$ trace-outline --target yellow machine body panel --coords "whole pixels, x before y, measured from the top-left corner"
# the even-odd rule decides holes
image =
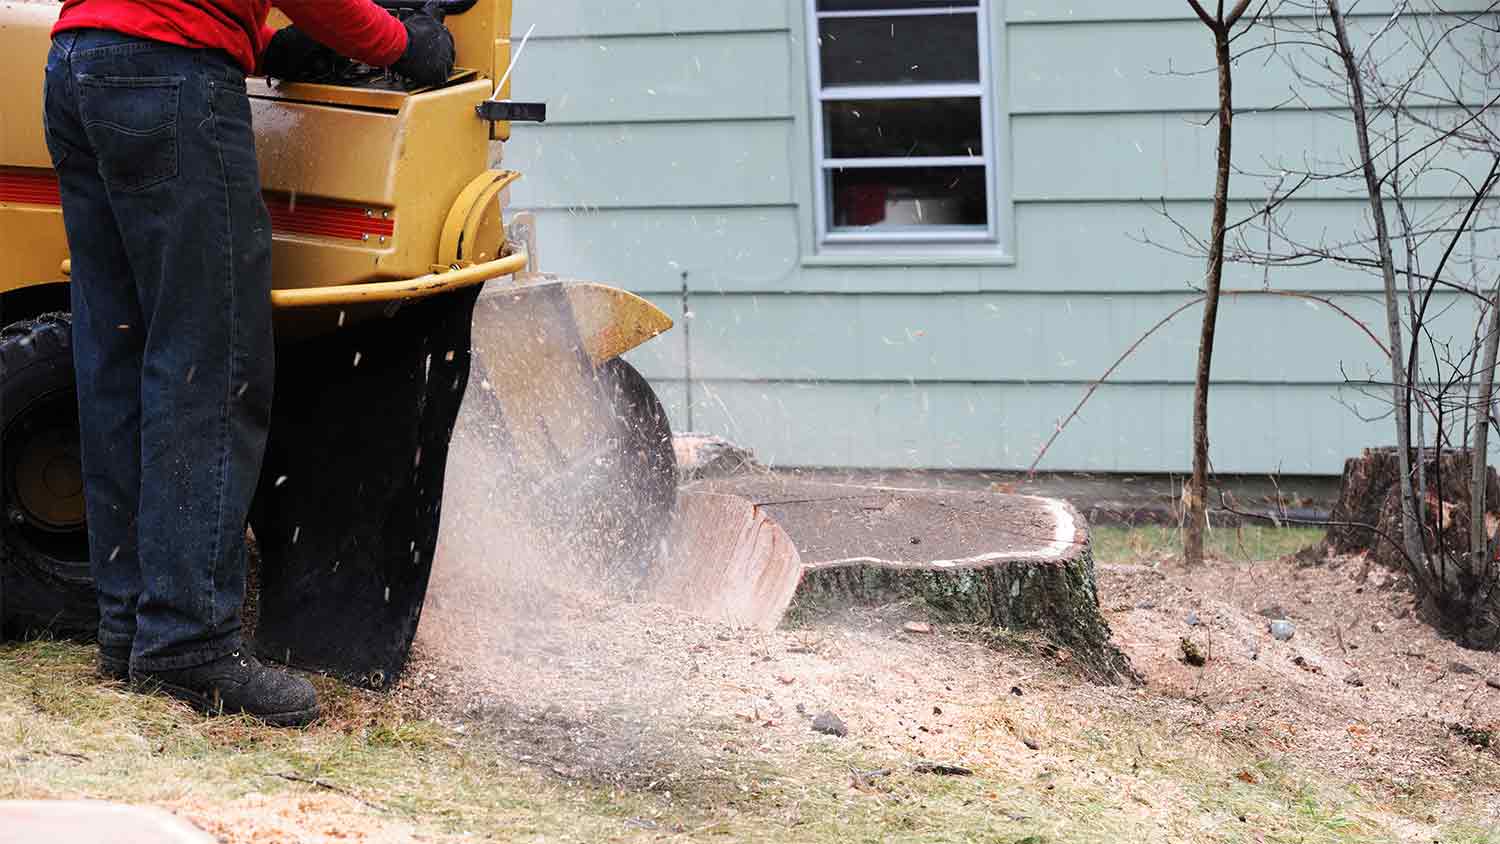
[[[5,269],[0,275],[0,291],[61,280],[61,263],[69,254],[42,124],[42,99],[46,57],[50,47],[50,30],[57,18],[58,6],[0,0],[0,71],[8,81],[4,107],[0,109],[0,257]]]
[[[505,208],[518,173],[487,169],[487,162],[500,158],[490,147],[508,137],[509,124],[479,119],[474,108],[495,94],[495,80],[504,76],[511,60],[511,0],[481,0],[462,13],[449,15],[445,22],[454,36],[458,66],[447,85],[407,93],[387,85],[274,84],[258,77],[248,81],[265,199],[273,220],[273,301],[279,311],[334,308],[345,303],[356,318],[382,303],[409,301],[484,281],[534,271],[536,262],[505,242]],[[0,117],[0,253],[8,270],[0,276],[0,294],[23,287],[65,282],[69,263],[57,185],[45,144],[42,122],[42,93],[49,34],[60,5],[0,0],[0,72],[13,84]],[[662,325],[666,316],[642,299],[617,300],[610,313],[627,316],[637,325]],[[330,320],[278,319],[279,324],[323,325]],[[285,18],[273,11],[272,25],[285,25]]]
[[[474,105],[492,90],[485,79],[402,97],[399,112],[385,113],[306,102],[293,84],[274,92],[259,82],[252,99],[262,180],[276,231],[273,276],[276,289],[328,286],[416,277],[428,274],[443,257],[438,254],[443,227],[460,193],[485,167],[488,154],[488,125],[474,116]]]

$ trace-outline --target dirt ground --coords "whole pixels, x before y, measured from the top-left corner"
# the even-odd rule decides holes
[[[1465,651],[1417,618],[1404,577],[1356,558],[1334,558],[1319,566],[1303,567],[1291,561],[1263,563],[1218,563],[1193,572],[1171,563],[1157,567],[1103,565],[1100,570],[1100,591],[1118,643],[1147,675],[1151,691],[1195,705],[1193,722],[1231,741],[1250,741],[1390,796],[1408,794],[1420,785],[1463,792],[1477,787],[1489,794],[1496,822],[1500,822],[1500,783],[1472,782],[1474,755],[1500,741],[1500,654]],[[1193,668],[1182,661],[1182,637],[1189,637],[1209,658],[1205,667]],[[1278,642],[1267,631],[1271,616],[1292,620],[1296,630],[1290,641]]]
[[[568,589],[547,595],[483,594],[483,583],[468,581],[456,606],[451,583],[435,597],[416,663],[398,693],[446,724],[556,777],[629,789],[692,794],[749,760],[773,767],[829,739],[811,729],[814,717],[830,711],[848,726],[848,741],[878,760],[1007,769],[1009,775],[1041,777],[1080,763],[1048,747],[1058,718],[1072,719],[1071,728],[1119,721],[1164,724],[1222,746],[1350,784],[1375,802],[1418,801],[1418,817],[1389,820],[1404,840],[1432,840],[1433,826],[1481,808],[1481,827],[1500,828],[1500,779],[1494,778],[1500,718],[1500,655],[1463,651],[1415,618],[1401,578],[1354,558],[1307,568],[1292,561],[1218,562],[1193,572],[1168,559],[1144,564],[1101,563],[1098,591],[1116,640],[1147,680],[1144,688],[1097,687],[1079,679],[1066,666],[1066,655],[1006,646],[968,628],[928,628],[921,607],[900,605],[816,620],[804,627],[761,632],[723,627],[660,606],[613,602]],[[1267,630],[1271,615],[1296,625],[1292,640],[1278,643]],[[1208,657],[1203,667],[1182,660],[1184,637]],[[1248,767],[1236,775],[1248,783],[1260,775]]]
[[[0,668],[0,796],[89,796],[165,805],[231,844],[279,842],[703,840],[1075,842],[1426,842],[1490,844],[1500,840],[1500,756],[1491,738],[1500,725],[1500,655],[1462,651],[1414,618],[1400,578],[1353,559],[1300,568],[1293,560],[1219,561],[1194,571],[1155,551],[1099,561],[1099,593],[1116,640],[1147,680],[1143,687],[1093,686],[1071,669],[1066,653],[993,631],[936,625],[914,604],[813,619],[799,627],[763,632],[725,627],[651,604],[605,599],[555,571],[487,572],[481,567],[451,567],[434,586],[412,666],[392,694],[357,693],[319,681],[330,702],[325,721],[301,735],[205,720],[115,689],[91,687],[82,650],[63,674],[21,650]],[[27,677],[52,678],[66,696],[87,688],[98,699],[71,716]],[[1265,615],[1285,615],[1297,629],[1288,643],[1272,639]],[[829,712],[845,725],[844,738],[815,732],[813,720]],[[1182,662],[1184,637],[1207,657],[1201,668]],[[923,764],[966,769],[973,776],[942,776]],[[64,730],[41,729],[53,717],[72,719]],[[186,775],[208,764],[216,780]],[[119,722],[94,728],[103,711]],[[126,718],[122,702],[145,713]]]

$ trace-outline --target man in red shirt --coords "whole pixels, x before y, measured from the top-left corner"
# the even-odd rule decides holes
[[[100,602],[100,671],[106,676],[165,691],[210,712],[246,712],[274,725],[302,725],[318,715],[315,691],[305,679],[263,666],[243,648],[239,613],[245,591],[245,526],[265,447],[274,379],[269,216],[262,201],[245,76],[259,69],[271,76],[296,79],[304,64],[332,50],[365,63],[390,68],[418,85],[441,85],[451,72],[455,48],[435,6],[400,21],[370,0],[274,0],[297,25],[273,34],[264,25],[272,0],[65,0],[48,58],[45,97],[46,140],[59,177],[72,262],[73,341],[91,561]]]

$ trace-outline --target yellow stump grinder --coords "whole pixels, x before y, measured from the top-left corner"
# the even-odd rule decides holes
[[[533,259],[530,219],[507,220],[508,187],[521,175],[499,167],[512,122],[544,120],[544,106],[509,100],[510,0],[442,0],[457,51],[457,69],[442,86],[408,91],[384,72],[350,63],[316,83],[249,82],[262,180],[273,223],[278,375],[270,442],[250,522],[260,556],[256,645],[263,655],[376,688],[394,681],[406,661],[425,596],[437,538],[448,448],[461,402],[484,403],[497,424],[492,437],[527,522],[572,538],[571,556],[602,571],[625,576],[648,569],[675,507],[675,463],[665,413],[650,387],[619,355],[672,327],[662,311],[623,290],[541,274]],[[0,118],[0,559],[0,634],[91,636],[96,614],[88,561],[68,316],[69,248],[42,128],[43,72],[57,4],[0,1],[0,69],[9,90]],[[376,0],[395,15],[423,5],[415,0]]]

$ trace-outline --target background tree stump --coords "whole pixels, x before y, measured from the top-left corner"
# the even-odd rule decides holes
[[[1330,521],[1335,523],[1328,528],[1326,536],[1327,549],[1332,553],[1344,555],[1361,553],[1373,549],[1375,534],[1370,528],[1357,526],[1353,523],[1365,525],[1379,525],[1381,511],[1389,491],[1393,490],[1399,473],[1398,455],[1394,447],[1365,449],[1360,456],[1346,459],[1341,481],[1339,497],[1330,514]]]
[[[1488,470],[1485,500],[1486,566],[1475,568],[1470,555],[1471,506],[1470,501],[1471,457],[1468,451],[1452,450],[1424,455],[1427,490],[1423,502],[1422,537],[1425,559],[1414,561],[1429,587],[1417,586],[1424,617],[1467,647],[1486,650],[1500,650],[1500,563],[1494,562],[1500,528],[1500,478],[1493,467]],[[1347,460],[1339,501],[1331,513],[1331,521],[1372,523],[1376,530],[1344,524],[1330,527],[1325,545],[1328,551],[1341,554],[1368,553],[1374,562],[1407,572],[1412,571],[1404,553],[1397,457],[1394,448],[1367,449],[1360,457]]]
[[[1369,553],[1375,561],[1393,568],[1406,568],[1403,549],[1399,487],[1396,482],[1399,472],[1395,447],[1366,449],[1360,456],[1346,461],[1339,498],[1331,512],[1330,521],[1346,523],[1329,526],[1326,543],[1328,551],[1339,554]],[[1424,452],[1427,483],[1423,537],[1428,554],[1468,555],[1469,550],[1471,460],[1468,451],[1448,450],[1441,453]],[[1500,522],[1500,479],[1492,467],[1487,474],[1486,509],[1490,519]],[[1485,531],[1494,542],[1495,529],[1492,522]],[[1376,530],[1347,523],[1374,525]],[[1413,451],[1412,466],[1418,461]]]

